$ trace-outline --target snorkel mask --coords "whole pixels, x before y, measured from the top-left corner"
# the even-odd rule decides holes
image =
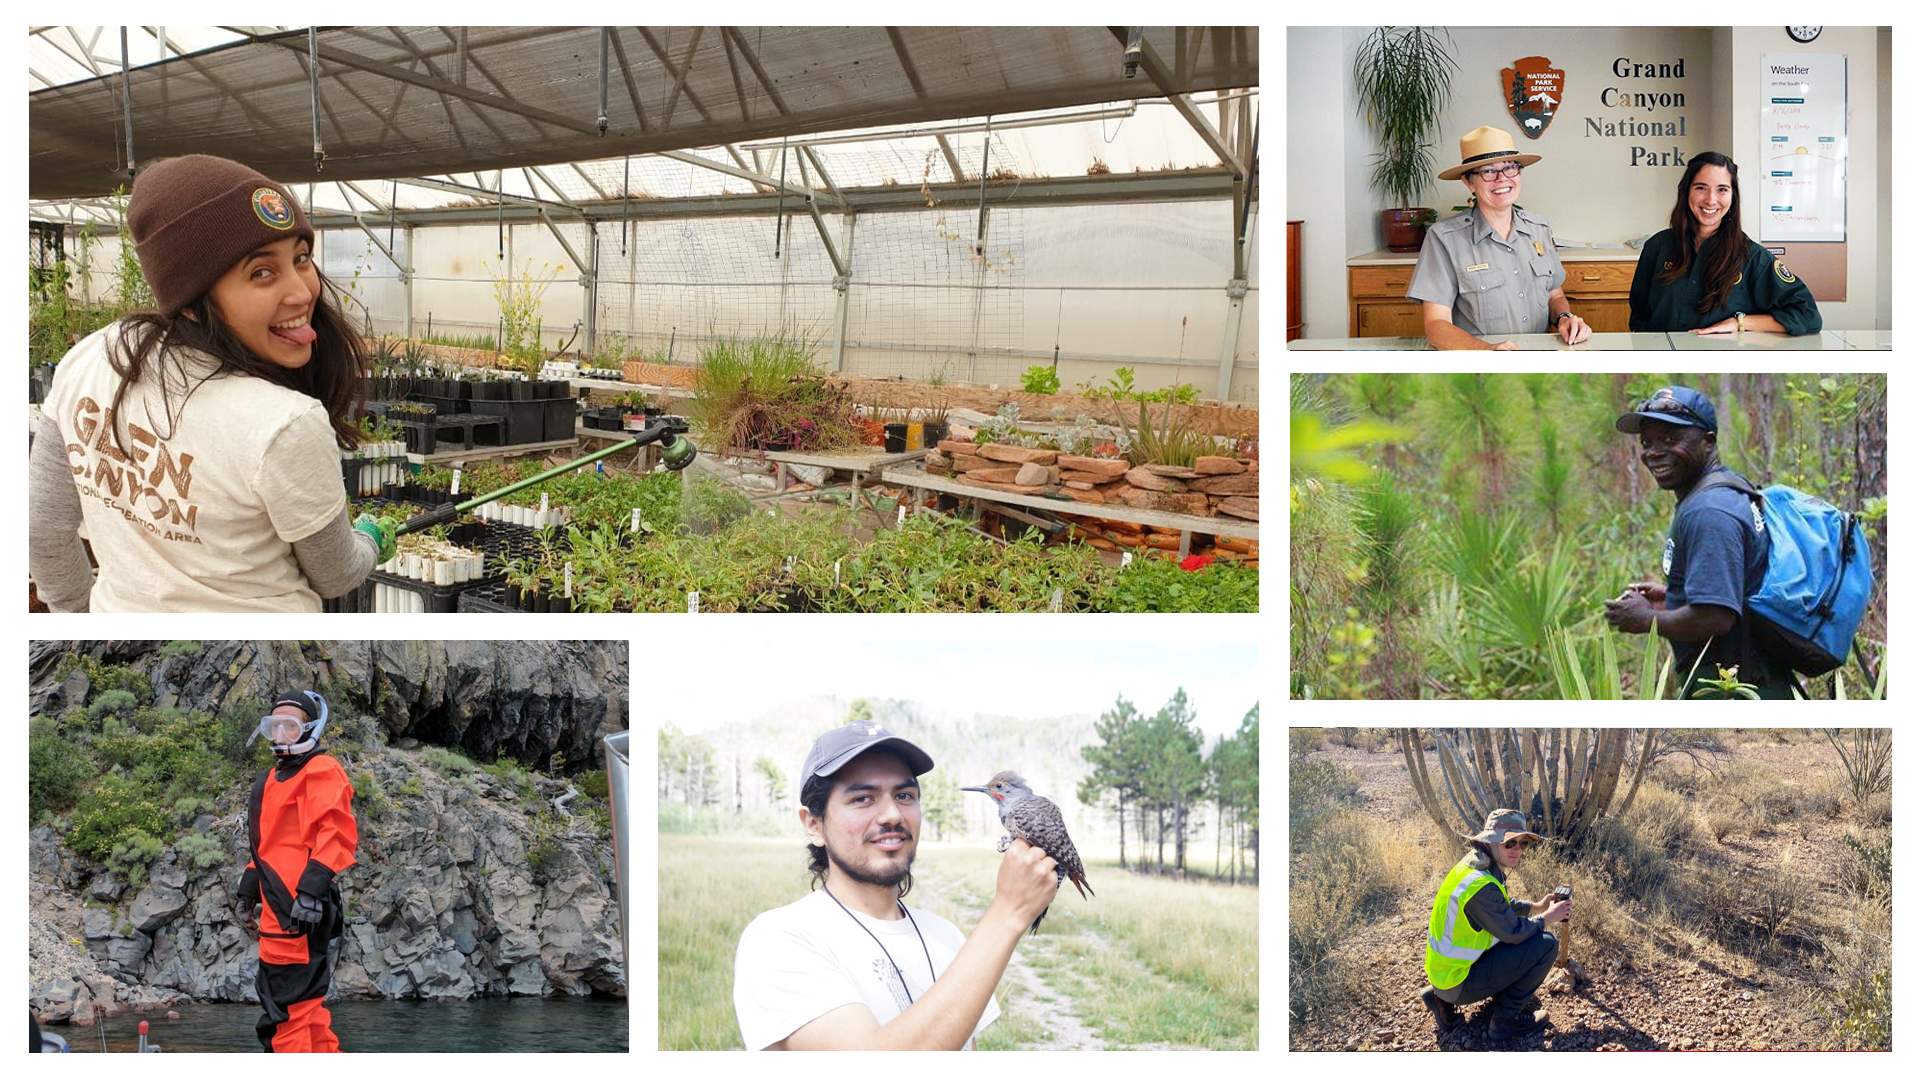
[[[285,714],[269,714],[262,717],[247,746],[260,737],[266,737],[275,756],[287,757],[302,755],[314,749],[329,717],[329,710],[324,697],[315,692],[300,690],[282,695],[273,705],[274,709],[289,705],[298,708],[306,714],[307,719]]]

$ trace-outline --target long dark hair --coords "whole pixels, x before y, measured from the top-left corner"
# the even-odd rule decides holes
[[[178,348],[197,349],[218,361],[218,374],[256,377],[310,396],[323,405],[340,448],[357,447],[361,432],[351,418],[362,392],[362,379],[369,367],[365,341],[339,310],[339,289],[315,267],[320,287],[310,323],[316,334],[311,362],[296,370],[284,368],[253,355],[219,316],[208,294],[201,295],[171,318],[156,310],[133,311],[122,317],[119,347],[109,350],[109,363],[122,380],[113,400],[114,439],[124,453],[126,449],[118,419],[128,387],[141,379],[150,366],[163,363],[167,349]],[[178,421],[164,374],[159,377],[161,397],[169,424]]]
[[[820,820],[824,820],[834,781],[831,776],[811,776],[801,787],[800,802],[811,815]],[[806,868],[811,877],[810,890],[815,890],[824,883],[830,870],[829,856],[826,847],[806,842],[807,859]],[[908,871],[899,885],[897,896],[900,900],[910,892],[914,880]],[[866,752],[889,752],[882,748]]]
[[[1676,236],[1674,257],[1657,279],[1666,285],[1688,274],[1693,259],[1700,256],[1696,250],[1697,222],[1688,205],[1688,190],[1702,167],[1717,166],[1726,169],[1731,178],[1732,203],[1707,245],[1708,258],[1703,270],[1701,296],[1696,308],[1699,313],[1707,313],[1722,306],[1735,284],[1748,253],[1750,241],[1740,226],[1741,199],[1737,166],[1731,158],[1718,152],[1707,151],[1692,157],[1679,185],[1670,225]]]

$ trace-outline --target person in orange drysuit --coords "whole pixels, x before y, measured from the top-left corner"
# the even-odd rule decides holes
[[[358,835],[351,804],[353,790],[341,765],[316,747],[329,715],[325,699],[314,691],[298,690],[282,695],[252,737],[266,736],[276,757],[275,765],[257,777],[248,803],[248,826],[252,855],[238,887],[234,905],[242,924],[253,916],[258,904],[259,934],[258,995],[265,1014],[257,1023],[258,1038],[267,1052],[339,1052],[339,1041],[330,1028],[331,1013],[324,1007],[333,967],[333,941],[343,934],[343,899],[334,875],[354,864]]]

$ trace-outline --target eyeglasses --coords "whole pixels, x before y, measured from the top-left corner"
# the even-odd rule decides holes
[[[1522,166],[1514,162],[1509,162],[1498,166],[1490,166],[1475,170],[1474,174],[1480,179],[1487,182],[1502,178],[1518,176],[1522,170]]]
[[[1514,851],[1527,847],[1522,839],[1511,839],[1502,844],[1504,850]]]

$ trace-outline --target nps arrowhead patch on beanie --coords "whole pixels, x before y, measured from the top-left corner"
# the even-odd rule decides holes
[[[310,220],[286,188],[239,162],[208,155],[187,155],[160,161],[137,174],[128,205],[127,218],[142,269],[162,313],[171,318],[204,293],[242,257],[263,246],[294,236],[312,240],[314,233]]]

